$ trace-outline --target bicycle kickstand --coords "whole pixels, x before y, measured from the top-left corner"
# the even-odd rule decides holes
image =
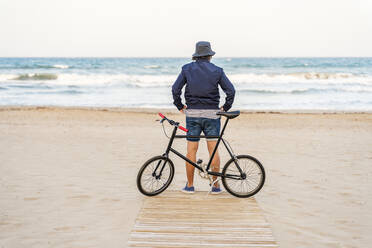
[[[210,189],[207,194],[207,197],[212,191],[212,189],[216,182],[220,181],[221,179],[222,178],[217,178],[217,179],[213,181],[211,179]]]

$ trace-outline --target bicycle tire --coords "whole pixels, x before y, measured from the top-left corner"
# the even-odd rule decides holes
[[[227,172],[231,173],[235,173],[236,176],[240,177],[240,173],[234,162],[233,158],[228,161],[225,165],[222,172],[222,182],[226,190],[231,194],[237,197],[243,198],[247,198],[252,196],[259,192],[262,188],[265,182],[265,172],[264,168],[260,162],[255,158],[251,156],[247,155],[239,155],[235,158],[237,158],[239,162],[239,166],[240,166],[244,173],[248,173],[255,172],[259,176],[259,180],[254,180],[250,176],[248,180],[248,174],[246,179],[234,179],[226,177]],[[242,191],[238,192],[235,188],[234,190],[231,183],[235,181],[241,181],[240,188],[238,184],[238,188]],[[246,166],[242,164],[243,160],[249,161],[253,166]],[[251,182],[253,184],[258,184],[253,187],[249,187]],[[237,182],[234,183],[237,184]]]
[[[143,194],[147,196],[154,196],[159,194],[163,192],[169,186],[173,179],[174,175],[174,165],[172,161],[168,158],[163,156],[156,156],[151,158],[147,161],[144,164],[140,169],[137,176],[137,187],[139,191]],[[158,162],[165,161],[165,166],[163,172],[164,174],[164,170],[169,169],[169,173],[166,173],[166,179],[162,181],[160,176],[160,178],[156,178],[156,173],[160,171],[158,167],[149,168],[155,163]],[[159,187],[159,183],[160,183],[160,187],[153,188],[147,189],[147,184],[143,181],[145,174],[144,176],[145,171],[147,173],[149,172],[152,174],[145,176],[150,177],[151,182],[150,183],[152,187],[155,182]],[[154,168],[157,168],[157,169],[155,173]],[[153,170],[152,173],[151,173],[151,169]],[[168,168],[165,167],[168,166]]]

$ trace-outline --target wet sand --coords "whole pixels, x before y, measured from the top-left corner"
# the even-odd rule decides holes
[[[155,110],[149,110],[53,108],[0,108],[0,247],[126,247],[129,233],[144,198],[137,190],[135,181],[138,168],[151,156],[162,154],[168,141],[161,130]],[[372,241],[371,187],[372,155],[372,114],[350,113],[325,114],[317,113],[298,114],[294,113],[246,113],[231,121],[226,131],[226,137],[237,154],[250,154],[262,161],[267,173],[267,182],[256,198],[268,221],[272,224],[274,235],[281,247],[368,247]],[[176,174],[170,190],[179,190],[185,183],[184,162],[172,155],[176,168]],[[196,177],[196,190],[206,190],[209,183]],[[201,142],[198,158],[208,159],[205,142]],[[184,115],[169,112],[168,117],[184,123]],[[175,143],[175,148],[180,151],[185,150],[185,142],[180,140]],[[228,153],[220,148],[222,165],[228,160]],[[167,127],[168,134],[172,128]]]

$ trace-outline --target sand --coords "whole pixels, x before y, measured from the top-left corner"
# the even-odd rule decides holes
[[[151,156],[162,154],[168,141],[156,119],[156,110],[138,111],[118,109],[111,110],[64,108],[0,108],[0,247],[126,247],[129,234],[144,198],[136,189],[136,175],[140,166]],[[231,122],[225,134],[237,154],[249,154],[258,158],[264,165],[267,173],[267,182],[256,198],[268,221],[272,224],[274,235],[281,247],[369,247],[372,241],[371,187],[372,155],[372,114],[342,114],[246,113]],[[171,155],[176,167],[176,176],[169,190],[179,190],[186,182],[183,161]],[[207,182],[196,177],[196,190],[207,190]],[[202,141],[198,157],[207,160],[206,143]],[[173,112],[167,116],[184,123],[184,116]],[[174,147],[181,151],[185,149],[185,142],[179,139]],[[221,148],[222,165],[228,160],[228,154]]]

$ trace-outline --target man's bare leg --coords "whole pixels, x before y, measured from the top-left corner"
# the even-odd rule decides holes
[[[198,148],[198,146],[199,142],[189,141],[187,143],[187,158],[196,163],[196,155]],[[186,163],[186,170],[188,183],[187,187],[191,187],[193,186],[194,174],[195,167],[187,162]]]
[[[218,149],[215,154],[211,164],[212,170],[214,172],[219,172],[220,168],[220,159],[218,151]],[[217,141],[207,141],[207,145],[210,156],[211,158],[214,149],[216,145]],[[219,187],[219,183],[217,181],[214,186],[218,188]],[[216,180],[217,178],[217,176],[213,176],[213,180]]]

